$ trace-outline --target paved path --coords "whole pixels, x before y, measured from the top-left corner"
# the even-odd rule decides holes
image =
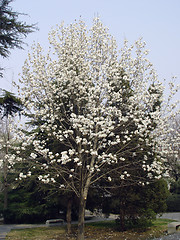
[[[177,212],[173,213],[167,213],[161,214],[163,215],[159,218],[169,219],[171,219],[175,220],[180,221],[180,212]]]
[[[12,228],[9,226],[9,227],[6,225],[0,225],[0,240],[4,240],[6,235]]]

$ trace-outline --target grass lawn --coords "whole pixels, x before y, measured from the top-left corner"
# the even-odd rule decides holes
[[[105,239],[112,240],[146,240],[155,238],[165,234],[167,230],[167,224],[173,221],[168,219],[158,219],[153,222],[153,226],[145,230],[141,229],[136,229],[129,231],[122,232],[118,232],[115,228],[115,222],[111,221],[97,222],[86,224],[85,233],[86,239],[93,240],[107,240]],[[59,226],[57,227],[46,227],[36,228],[17,230],[13,230],[7,235],[6,239],[9,240],[67,240],[76,240],[76,231],[77,226],[73,226],[73,230],[71,235],[67,236],[65,227]]]

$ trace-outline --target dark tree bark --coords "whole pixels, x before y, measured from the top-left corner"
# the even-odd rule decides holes
[[[4,207],[3,205],[4,210],[6,210],[8,205],[8,187],[6,182],[4,185],[4,192],[3,190],[4,196]]]
[[[71,234],[71,225],[72,217],[71,219],[72,209],[72,205],[73,199],[71,198],[68,199],[67,208],[67,212],[66,216],[67,224],[67,233],[70,234]]]
[[[120,212],[120,227],[121,231],[125,231],[125,214],[123,209],[121,209]]]
[[[80,240],[84,240],[84,224],[85,212],[86,202],[86,198],[82,195],[79,200],[79,211],[78,226],[78,238],[76,239]]]
[[[3,178],[4,182],[3,184],[4,192],[3,190],[4,196],[4,210],[6,210],[8,206],[8,184],[7,175],[8,173],[7,160],[4,159],[3,164],[3,170],[4,178],[3,176],[4,180]],[[7,143],[6,142],[6,147],[5,152],[7,155],[9,151]],[[10,139],[10,135],[8,130],[7,135],[7,141],[11,140]]]

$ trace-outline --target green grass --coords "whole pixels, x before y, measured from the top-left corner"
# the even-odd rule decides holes
[[[144,232],[143,229],[133,229],[129,231],[124,232],[120,232],[116,231],[115,221],[105,221],[88,223],[85,228],[86,236],[88,240],[100,240],[104,239],[119,240],[129,239],[130,240],[144,240],[151,239],[162,236],[167,230],[167,224],[174,221],[167,219],[158,219],[153,222],[152,226],[145,230]],[[76,240],[76,235],[77,225],[73,225],[73,233],[67,238],[65,226],[51,227],[42,227],[27,229],[13,230],[7,235],[6,240],[66,240],[66,239],[72,240]]]
[[[36,228],[22,229],[13,230],[7,235],[6,239],[9,240],[9,239],[16,240],[31,240],[35,239],[42,240],[48,240],[53,236],[56,238],[58,236],[64,235],[66,232],[65,228],[63,227],[53,227],[49,228],[45,227],[40,227]]]
[[[113,221],[106,221],[96,222],[88,223],[85,225],[89,226],[92,226],[100,228],[115,228],[116,226],[115,221],[111,220]],[[168,224],[169,223],[174,221],[175,220],[165,219],[159,219],[161,218],[157,219],[152,222],[152,226],[155,227],[163,226]]]
[[[92,226],[100,228],[115,228],[116,225],[114,220],[110,221],[109,219],[108,221],[104,221],[96,222],[87,223],[86,226]]]
[[[156,227],[165,225],[171,222],[175,222],[175,220],[167,219],[161,219],[159,218],[154,221],[153,222],[153,226],[157,226]]]

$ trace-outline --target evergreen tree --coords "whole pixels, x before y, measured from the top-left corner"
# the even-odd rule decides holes
[[[22,110],[23,109],[22,104],[19,98],[15,97],[16,96],[12,93],[8,91],[4,90],[1,89],[0,102],[0,111],[1,117],[2,119],[6,117],[7,119],[9,116],[13,116],[17,113],[21,114],[20,113]]]
[[[0,137],[1,135],[0,144],[0,155],[1,157],[0,166],[2,169],[2,175],[3,177],[1,179],[3,187],[4,199],[4,209],[7,209],[8,205],[8,191],[10,183],[8,179],[8,175],[10,171],[10,166],[14,164],[13,157],[14,156],[12,150],[12,135],[10,127],[10,124],[12,124],[12,119],[15,115],[18,112],[20,116],[20,114],[23,108],[21,101],[11,93],[3,89],[2,94],[0,97],[0,112],[1,120],[0,124],[1,126]]]
[[[3,57],[7,58],[10,54],[10,50],[15,48],[19,48],[22,49],[22,45],[24,44],[23,39],[25,37],[30,33],[37,29],[35,25],[34,24],[30,25],[29,25],[24,22],[18,20],[19,16],[23,14],[13,11],[10,5],[10,3],[14,0],[0,0],[0,55]],[[3,67],[0,67],[0,74],[2,77],[2,73]]]

